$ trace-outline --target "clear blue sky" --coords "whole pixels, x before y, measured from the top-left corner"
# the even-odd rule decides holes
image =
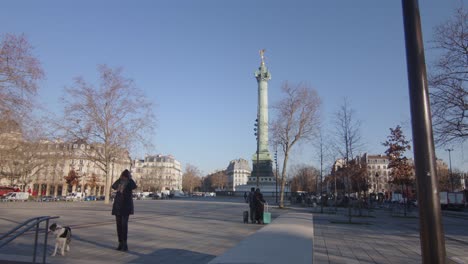
[[[256,115],[257,85],[253,73],[259,65],[258,49],[266,48],[266,62],[273,76],[269,84],[269,99],[271,105],[280,98],[280,85],[287,80],[294,83],[305,82],[317,90],[323,101],[323,115],[328,133],[333,130],[332,122],[333,114],[347,96],[357,117],[362,122],[363,152],[379,154],[384,152],[383,142],[389,133],[389,128],[402,123],[406,135],[411,138],[410,121],[401,1],[246,1],[180,1],[4,1],[0,10],[1,33],[25,33],[34,47],[34,53],[41,61],[47,77],[41,84],[40,99],[52,112],[62,111],[58,100],[63,94],[63,87],[72,84],[73,77],[82,76],[89,81],[97,81],[96,65],[123,66],[125,76],[132,78],[154,104],[158,123],[156,131],[152,138],[156,148],[155,153],[172,154],[185,165],[189,163],[197,166],[205,173],[226,167],[231,159],[242,158],[250,160],[256,148],[253,126]],[[427,63],[433,62],[435,52],[429,49],[433,27],[450,18],[460,1],[443,1],[429,0],[420,2]],[[318,155],[312,144],[308,142],[295,150],[291,162],[317,164]],[[452,154],[452,167],[467,170],[468,156],[458,144]],[[438,150],[437,155],[448,162],[447,152]]]

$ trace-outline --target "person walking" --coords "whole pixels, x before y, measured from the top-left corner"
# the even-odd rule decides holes
[[[134,214],[134,210],[132,190],[137,188],[136,184],[131,177],[130,171],[126,169],[121,174],[119,179],[112,184],[112,189],[116,190],[116,194],[114,199],[112,211],[112,215],[115,215],[116,221],[117,230],[119,245],[115,250],[128,251],[127,239],[128,229],[128,225],[129,215]]]
[[[255,222],[259,224],[263,224],[263,219],[264,205],[265,201],[263,197],[263,194],[261,193],[259,188],[258,187],[255,191],[254,195],[254,199],[255,217]]]
[[[255,189],[256,188],[252,187],[250,192],[247,198],[249,205],[249,210],[251,223],[255,223],[255,212],[254,199]]]

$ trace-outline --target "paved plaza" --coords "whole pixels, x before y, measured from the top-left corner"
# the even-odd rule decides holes
[[[324,214],[314,213],[314,262],[319,263],[348,264],[359,263],[422,263],[419,233],[418,211],[409,212],[407,218],[400,214],[396,215],[387,210],[381,209],[372,212],[366,217],[352,217],[353,224],[348,224],[344,208],[336,214],[328,214],[326,209]],[[447,263],[468,263],[468,214],[456,213],[451,217],[443,216],[447,257]],[[318,207],[314,212],[320,212]],[[364,216],[368,211],[363,211]]]
[[[100,202],[0,203],[0,233],[3,233],[30,217],[42,215],[57,215],[61,217],[57,222],[63,225],[70,225],[73,229],[72,251],[65,256],[47,257],[47,263],[207,263],[243,242],[248,241],[247,237],[257,233],[263,226],[242,223],[242,211],[247,209],[247,205],[239,198],[216,197],[187,199],[135,201],[135,215],[130,218],[129,229],[129,252],[125,253],[114,250],[117,244],[114,219],[110,214],[111,206]],[[287,210],[271,209],[274,221],[268,227],[272,232],[287,221],[296,221],[294,215],[300,213],[313,219],[313,242],[312,247],[314,263],[421,263],[417,212],[412,212],[410,217],[392,216],[389,211],[382,209],[372,211],[368,217],[353,217],[353,224],[347,224],[344,210],[335,211],[326,209],[324,214],[320,214],[319,208],[293,207]],[[468,263],[468,219],[464,213],[450,217],[444,216],[444,226],[448,263]],[[32,232],[0,249],[0,264],[7,260],[31,261],[34,236]],[[299,254],[291,241],[283,240],[283,250],[277,250],[278,256],[285,254]],[[53,240],[48,241],[48,255],[53,251]],[[257,254],[247,249],[244,254]],[[250,263],[245,261],[232,263]],[[275,223],[277,218],[282,220]]]
[[[129,246],[129,252],[125,253],[114,250],[117,245],[115,221],[111,213],[111,205],[106,205],[102,202],[57,202],[39,203],[35,202],[15,203],[0,203],[0,233],[9,230],[20,222],[34,216],[47,215],[57,215],[61,217],[56,221],[62,225],[68,225],[72,227],[73,239],[70,253],[66,256],[47,257],[47,261],[51,263],[206,263],[215,257],[219,255],[262,227],[261,225],[242,224],[242,211],[247,209],[248,205],[237,200],[216,201],[212,198],[201,198],[190,200],[149,200],[135,201],[135,215],[130,217],[128,242]],[[33,232],[16,240],[0,250],[0,259],[19,259],[13,255],[28,256],[25,260],[32,260]],[[48,254],[52,254],[53,242],[49,240]],[[273,212],[274,218],[278,213]]]

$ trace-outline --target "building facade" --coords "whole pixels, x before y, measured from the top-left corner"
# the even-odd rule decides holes
[[[368,193],[382,194],[388,197],[390,193],[396,190],[399,191],[400,186],[396,186],[391,183],[392,179],[391,173],[391,169],[388,168],[389,164],[389,159],[386,155],[376,154],[377,155],[364,153],[362,156],[358,156],[354,159],[366,167],[367,175]],[[437,159],[436,162],[436,167],[438,172],[448,170],[447,164],[443,160]],[[336,160],[332,169],[332,173],[343,167],[345,165],[345,161],[341,159]],[[413,171],[410,176],[415,177],[414,164],[414,159],[408,159],[407,162],[413,167]],[[415,186],[409,186],[409,191],[414,194],[416,190],[415,191]]]
[[[379,154],[380,155],[373,155],[365,153],[361,158],[361,160],[367,167],[368,180],[369,192],[372,193],[384,193],[390,189],[389,182],[391,180],[390,175],[390,171],[388,168],[389,160],[387,156]]]
[[[65,196],[71,192],[83,192],[87,195],[103,195],[105,186],[106,176],[104,165],[100,157],[103,152],[102,146],[98,144],[89,144],[83,141],[70,142],[41,140],[37,142],[29,142],[22,139],[20,141],[16,138],[14,141],[2,142],[0,149],[1,168],[0,185],[13,186],[20,188],[21,190],[30,192],[33,196],[60,195]],[[121,150],[108,166],[110,180],[116,179],[121,171],[130,167],[130,162],[127,151]],[[66,177],[70,175],[71,170],[76,176],[73,182],[67,183]]]
[[[159,155],[150,155],[141,160],[134,160],[134,166],[133,175],[140,187],[141,191],[152,191],[175,190],[182,190],[182,172],[181,163],[172,156],[167,154],[166,156],[158,154]]]
[[[241,159],[231,160],[226,170],[226,173],[228,177],[228,190],[232,191],[236,191],[236,187],[240,185],[246,185],[250,175],[251,175],[251,171],[250,166],[248,161],[240,158]]]

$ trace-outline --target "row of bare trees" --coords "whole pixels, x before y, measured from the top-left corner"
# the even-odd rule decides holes
[[[200,170],[195,166],[187,163],[183,177],[182,184],[184,192],[192,193],[195,191],[206,191],[225,190],[228,186],[228,177],[226,171],[222,170],[203,176]]]
[[[61,116],[52,118],[49,116],[39,121],[37,117],[30,114],[41,108],[34,100],[38,92],[39,81],[45,76],[40,63],[32,53],[32,47],[24,35],[7,34],[0,37],[0,117],[2,122],[13,122],[17,127],[16,132],[20,133],[20,140],[26,143],[11,144],[11,138],[5,137],[0,137],[2,149],[0,158],[2,166],[12,167],[2,173],[19,176],[19,178],[29,178],[46,164],[42,157],[22,157],[21,155],[34,155],[31,146],[38,145],[38,139],[51,139],[58,138],[73,141],[81,140],[96,147],[95,151],[84,152],[86,159],[92,162],[105,173],[105,202],[109,202],[111,179],[110,171],[112,162],[118,159],[128,159],[128,164],[131,164],[130,152],[141,146],[151,147],[148,135],[153,133],[155,121],[152,104],[130,78],[125,77],[121,68],[112,68],[105,65],[98,65],[99,80],[88,82],[82,77],[77,77],[69,87],[65,89],[62,99],[64,110]],[[11,153],[12,148],[18,150],[14,157],[5,155]],[[21,168],[22,172],[15,172],[17,168]],[[27,144],[27,148],[20,144]]]
[[[464,8],[460,7],[455,12],[453,18],[435,29],[432,44],[440,53],[439,59],[432,65],[429,81],[431,90],[431,101],[435,139],[440,146],[456,142],[465,142],[468,135],[467,108],[468,93],[466,87],[468,72],[468,37],[466,33],[468,14]],[[320,118],[319,114],[320,104],[320,99],[314,90],[304,85],[295,86],[285,83],[282,88],[285,95],[283,100],[277,103],[274,108],[277,113],[276,117],[271,126],[273,138],[272,143],[274,147],[279,146],[283,156],[282,171],[280,175],[281,187],[280,207],[283,207],[283,197],[286,172],[291,149],[298,142],[307,141],[316,136],[319,130]],[[334,177],[341,175],[341,184],[349,189],[345,192],[364,191],[368,188],[366,179],[367,173],[364,165],[352,160],[354,156],[360,150],[361,144],[360,123],[354,117],[354,113],[346,99],[335,116],[334,156],[338,156],[344,159],[344,165]],[[409,143],[403,136],[401,127],[397,126],[391,133],[384,145],[388,148],[386,152],[390,160],[391,180],[395,185],[408,186],[413,184],[414,176],[404,153],[410,150]],[[441,189],[446,189],[447,181],[446,174],[442,174],[439,179]],[[449,184],[454,184],[452,179]]]

